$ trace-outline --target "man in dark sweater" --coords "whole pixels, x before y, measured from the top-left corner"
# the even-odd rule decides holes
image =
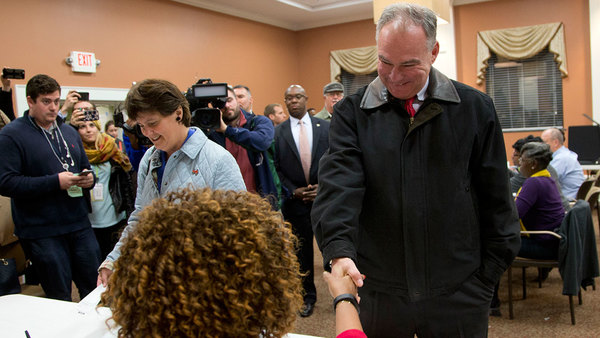
[[[81,172],[90,166],[78,133],[71,127],[62,123],[62,119],[57,117],[59,108],[60,86],[54,79],[46,75],[36,75],[27,83],[26,92],[29,109],[22,117],[15,120],[0,131],[0,147],[3,159],[0,163],[0,194],[11,198],[12,215],[15,225],[15,234],[19,237],[26,255],[32,262],[46,295],[50,298],[71,301],[71,281],[74,281],[82,298],[96,287],[97,269],[100,263],[100,251],[88,218],[90,209],[89,190],[95,185],[93,172]]]

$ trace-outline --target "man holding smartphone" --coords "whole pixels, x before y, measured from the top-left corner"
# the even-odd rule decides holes
[[[0,93],[0,109],[8,118],[11,121],[15,119],[14,108],[13,110],[12,93],[10,77],[7,73],[6,75],[3,68],[2,74],[0,75],[0,79],[2,86]]]
[[[30,109],[21,117],[10,123],[0,131],[0,147],[3,151],[3,158],[0,162],[0,194],[10,197],[16,234],[19,238],[26,255],[32,262],[47,297],[62,300],[71,301],[71,285],[74,280],[82,299],[96,287],[97,269],[100,263],[100,250],[87,215],[91,208],[89,191],[95,185],[95,176],[89,171],[90,165],[77,131],[63,123],[63,119],[57,119],[60,96],[60,86],[54,79],[46,75],[36,75],[28,81],[26,88],[27,102]]]

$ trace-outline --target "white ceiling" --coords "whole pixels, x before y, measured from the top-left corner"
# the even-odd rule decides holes
[[[372,0],[171,0],[178,2],[246,19],[280,27],[295,31],[373,18],[373,7]],[[454,0],[453,5],[459,5],[490,0]]]

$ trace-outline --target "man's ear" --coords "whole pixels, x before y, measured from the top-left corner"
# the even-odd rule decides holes
[[[433,48],[431,54],[432,52],[431,59],[431,63],[433,64],[437,58],[437,57],[439,53],[439,43],[437,40]]]
[[[35,100],[32,99],[31,96],[27,96],[27,102],[30,109],[35,103]]]

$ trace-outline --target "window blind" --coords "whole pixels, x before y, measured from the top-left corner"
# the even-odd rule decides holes
[[[532,58],[521,60],[511,60],[500,58],[492,52],[492,56],[488,61],[489,68],[486,74],[486,91],[493,99],[503,131],[540,130],[552,127],[563,127],[562,79],[553,54],[546,48]]]

